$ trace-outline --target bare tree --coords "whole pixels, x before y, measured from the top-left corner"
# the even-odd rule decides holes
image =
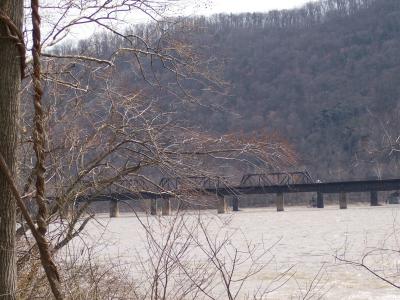
[[[16,176],[17,171],[16,166],[16,148],[18,137],[18,128],[20,96],[19,92],[21,77],[23,74],[22,66],[25,58],[20,56],[25,54],[20,50],[22,42],[23,0],[19,1],[2,1],[0,4],[0,54],[1,58],[0,69],[0,151],[1,170],[5,169],[3,163],[7,166],[12,176]],[[0,204],[1,208],[0,213],[0,299],[15,299],[15,293],[17,276],[15,263],[16,261],[15,250],[15,235],[16,221],[15,216],[16,204],[11,187],[4,172],[0,172]]]
[[[149,189],[161,189],[155,180],[161,176],[185,177],[189,175],[216,176],[219,164],[233,161],[239,164],[251,164],[258,168],[290,161],[293,155],[288,145],[276,140],[229,136],[219,137],[186,128],[171,117],[172,112],[165,112],[156,100],[143,91],[124,88],[115,84],[113,77],[117,76],[116,59],[122,55],[152,88],[156,87],[178,98],[197,103],[196,99],[185,87],[188,81],[194,81],[200,88],[210,84],[220,86],[207,68],[203,69],[193,50],[180,42],[165,39],[168,23],[157,23],[150,32],[141,35],[124,27],[133,11],[140,11],[157,22],[168,5],[177,1],[120,0],[116,1],[42,1],[32,0],[30,9],[26,10],[25,40],[22,44],[22,3],[7,4],[1,12],[2,32],[7,41],[0,50],[4,51],[1,78],[7,88],[3,89],[1,113],[7,112],[0,120],[5,137],[4,144],[0,144],[1,168],[5,201],[2,219],[9,226],[3,226],[5,242],[0,251],[5,251],[3,279],[5,283],[0,292],[15,299],[15,259],[14,255],[15,207],[11,192],[19,205],[20,219],[17,235],[26,244],[17,264],[22,271],[38,255],[55,299],[64,299],[62,274],[58,271],[54,255],[78,235],[93,216],[83,218],[90,201],[75,211],[67,221],[59,226],[54,237],[48,229],[79,196],[98,194],[111,187],[139,191],[132,182],[139,177],[149,183]],[[91,24],[101,28],[118,42],[109,57],[98,56],[89,46],[87,52],[81,53],[53,50],[78,27]],[[24,96],[33,95],[33,108],[25,103],[23,123],[18,129],[18,92],[20,79],[25,72],[30,75],[24,82]],[[20,177],[15,176],[15,160],[17,133],[19,128],[23,134],[20,150]],[[173,85],[161,83],[155,63],[172,75]],[[25,69],[24,51],[31,49],[32,58]],[[46,23],[41,25],[41,15],[46,17]],[[227,270],[219,270],[225,279]],[[28,205],[34,206],[29,212]]]

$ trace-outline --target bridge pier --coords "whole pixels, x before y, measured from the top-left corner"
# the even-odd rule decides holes
[[[218,195],[218,208],[217,210],[218,214],[223,214],[227,212],[227,202],[225,197],[223,196]]]
[[[150,215],[157,215],[157,198],[153,198],[151,199],[150,200]]]
[[[340,192],[339,199],[339,205],[340,209],[347,209],[347,197],[346,193],[342,192],[341,194]]]
[[[162,215],[165,216],[169,216],[171,213],[171,200],[169,198],[166,198],[162,199]]]
[[[120,213],[119,209],[119,205],[118,200],[114,199],[110,200],[110,218],[115,218],[119,217]]]
[[[317,192],[317,208],[324,208],[324,202],[323,193],[321,192]]]
[[[284,194],[280,192],[276,194],[276,203],[277,211],[279,212],[284,211]]]
[[[239,197],[236,195],[234,195],[232,199],[232,210],[236,212],[239,211]]]
[[[373,206],[377,206],[379,205],[378,200],[378,192],[376,191],[371,191],[370,194],[370,205]]]

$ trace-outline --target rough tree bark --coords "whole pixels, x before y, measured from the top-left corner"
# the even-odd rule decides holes
[[[15,37],[15,32],[13,29],[17,28],[21,30],[23,18],[23,0],[2,0],[0,3],[0,12],[1,16],[0,25],[0,151],[13,174],[16,174],[16,150],[18,134],[19,104],[19,94],[21,75],[21,64],[20,55]],[[16,283],[16,272],[15,239],[16,221],[15,217],[16,203],[11,190],[3,173],[0,171],[0,299],[15,299]]]

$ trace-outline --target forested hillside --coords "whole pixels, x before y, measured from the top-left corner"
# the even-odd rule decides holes
[[[192,83],[186,86],[203,105],[193,104],[190,110],[184,110],[173,100],[174,96],[163,91],[154,92],[149,84],[140,79],[142,74],[131,74],[123,58],[118,61],[119,75],[115,78],[121,85],[143,90],[159,100],[161,106],[166,110],[177,109],[178,118],[190,125],[200,127],[204,130],[219,133],[242,132],[249,134],[260,132],[276,133],[291,143],[297,151],[299,158],[299,168],[305,167],[322,180],[348,178],[385,177],[398,176],[397,159],[399,147],[397,138],[400,134],[400,0],[327,0],[317,3],[309,4],[299,9],[262,14],[216,15],[209,18],[201,17],[183,19],[168,27],[170,36],[177,41],[189,43],[198,54],[198,60],[207,63],[204,67],[220,76],[227,84],[215,93]],[[87,41],[81,41],[77,47],[66,46],[57,50],[58,53],[77,52],[83,54],[95,51],[97,56],[110,57],[116,44],[125,41],[109,40],[106,35],[98,35]],[[166,80],[173,75],[163,71],[162,65],[148,62],[143,65],[144,70],[155,68],[161,81]],[[150,31],[151,26],[137,26],[134,33],[144,36]],[[225,109],[216,109],[221,104]]]

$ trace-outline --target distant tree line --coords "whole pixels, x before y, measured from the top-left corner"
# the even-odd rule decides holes
[[[302,7],[297,9],[283,10],[273,10],[267,13],[253,13],[231,14],[219,14],[209,17],[202,16],[183,19],[180,25],[189,26],[198,30],[223,30],[227,28],[236,29],[255,29],[288,28],[308,28],[321,23],[338,17],[351,16],[357,13],[361,10],[368,9],[374,4],[375,0],[325,0],[321,1],[308,3]]]

